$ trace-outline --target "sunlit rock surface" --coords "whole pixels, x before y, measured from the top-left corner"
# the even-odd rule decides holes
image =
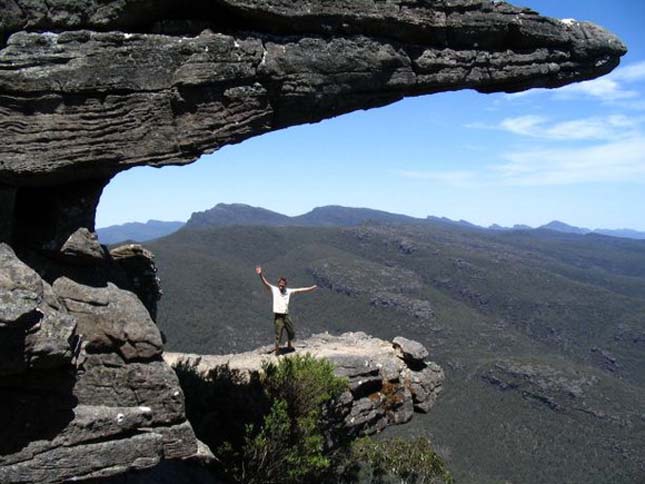
[[[191,368],[206,381],[214,375],[230,374],[236,383],[244,384],[258,377],[264,363],[277,362],[277,358],[288,358],[292,355],[309,354],[316,358],[327,359],[334,365],[336,375],[348,378],[349,390],[339,400],[345,408],[344,426],[349,434],[370,434],[382,430],[389,425],[407,422],[413,417],[414,411],[425,413],[431,408],[441,390],[444,378],[443,370],[436,364],[425,360],[429,353],[420,343],[402,338],[395,338],[395,343],[372,337],[362,332],[353,332],[340,335],[320,334],[294,342],[295,351],[277,357],[270,352],[273,347],[265,347],[249,352],[225,355],[200,355],[180,353],[164,353],[164,360],[174,367],[181,366]]]

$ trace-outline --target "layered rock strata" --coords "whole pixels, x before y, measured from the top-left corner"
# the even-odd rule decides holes
[[[263,364],[299,354],[309,354],[315,357],[329,360],[334,366],[336,375],[348,378],[349,388],[338,401],[342,409],[344,433],[348,435],[364,435],[380,431],[389,425],[399,424],[409,421],[415,412],[428,412],[441,390],[444,378],[443,370],[433,362],[425,360],[429,353],[420,343],[402,338],[397,338],[391,342],[372,337],[361,332],[354,332],[335,336],[328,334],[318,334],[307,339],[295,342],[295,352],[277,357],[270,353],[268,347],[245,353],[225,355],[201,355],[164,352],[164,360],[174,367],[192,368],[206,382],[214,376],[231,375],[231,384],[244,385],[257,380]]]
[[[185,416],[183,395],[175,373],[161,360],[162,344],[160,333],[141,301],[132,293],[109,283],[104,287],[90,287],[61,275],[51,285],[16,257],[8,245],[0,243],[0,391],[0,483],[57,482],[103,477],[155,466],[163,460],[185,459],[197,453],[197,441]]]
[[[470,88],[483,92],[517,91],[535,87],[554,87],[603,75],[613,69],[627,49],[614,35],[590,23],[545,18],[530,10],[488,0],[398,1],[361,0],[356,2],[310,0],[303,2],[234,0],[181,2],[177,0],[51,1],[3,0],[0,4],[0,181],[4,195],[14,200],[12,222],[1,225],[0,239],[43,245],[67,237],[81,226],[93,230],[95,202],[112,175],[133,166],[190,163],[206,152],[273,130],[323,119],[356,110],[386,105],[407,96]],[[55,212],[45,218],[30,208],[43,204]],[[80,207],[87,208],[70,216],[61,216]]]
[[[484,92],[521,90],[533,87],[554,87],[608,73],[626,49],[615,36],[590,23],[549,19],[505,3],[476,0],[381,2],[372,0],[287,2],[282,0],[197,2],[127,0],[115,2],[51,0],[41,5],[25,0],[5,0],[0,19],[6,41],[0,53],[0,102],[4,145],[0,177],[17,186],[59,184],[81,179],[106,178],[130,166],[188,163],[204,153],[267,131],[318,120],[355,110],[388,104],[406,96],[467,88]]]

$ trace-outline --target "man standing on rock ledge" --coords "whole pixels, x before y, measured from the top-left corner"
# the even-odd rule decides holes
[[[288,351],[293,351],[292,341],[295,337],[295,332],[293,328],[293,324],[288,314],[288,308],[291,294],[312,292],[317,289],[317,285],[305,288],[301,288],[287,289],[287,279],[281,276],[278,281],[278,286],[271,285],[264,276],[261,266],[257,266],[256,271],[265,287],[272,292],[275,333],[275,354],[280,355],[280,346],[283,330],[286,330],[288,339],[287,348]]]

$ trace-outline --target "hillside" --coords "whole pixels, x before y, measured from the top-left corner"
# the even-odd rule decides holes
[[[415,426],[396,429],[395,433],[430,435],[460,482],[634,482],[644,469],[645,421],[641,410],[645,395],[645,242],[594,235],[583,236],[546,230],[518,231],[488,231],[434,219],[418,225],[370,224],[352,227],[266,227],[240,226],[194,229],[186,228],[147,245],[155,253],[165,295],[159,306],[159,324],[168,338],[168,350],[203,353],[227,353],[247,350],[272,341],[269,298],[254,274],[254,266],[260,262],[271,280],[286,274],[292,287],[317,283],[322,289],[294,300],[292,312],[299,337],[320,332],[364,331],[388,339],[400,334],[423,342],[446,372],[445,392],[427,419],[417,419]]]

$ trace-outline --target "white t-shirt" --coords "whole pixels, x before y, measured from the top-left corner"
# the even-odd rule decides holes
[[[299,292],[303,290],[303,288],[286,288],[284,295],[277,286],[270,285],[273,298],[273,312],[280,314],[287,314],[291,294]]]

